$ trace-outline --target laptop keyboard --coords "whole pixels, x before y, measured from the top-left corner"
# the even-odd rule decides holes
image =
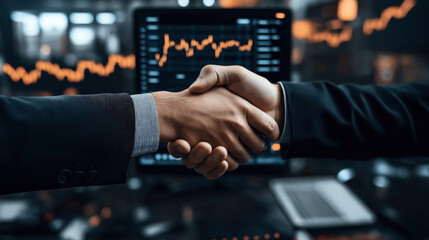
[[[303,186],[300,183],[300,186],[292,186],[286,187],[286,191],[289,197],[295,206],[299,214],[302,218],[307,220],[314,219],[326,218],[330,219],[341,218],[341,216],[311,185]]]

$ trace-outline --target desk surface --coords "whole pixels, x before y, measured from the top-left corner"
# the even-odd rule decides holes
[[[375,211],[379,218],[378,223],[372,226],[304,232],[299,232],[299,237],[267,188],[267,178],[253,178],[231,177],[218,181],[207,181],[200,177],[184,179],[174,179],[166,177],[134,177],[125,185],[82,188],[37,192],[3,196],[0,200],[14,200],[25,199],[31,203],[31,212],[25,213],[21,219],[14,222],[0,222],[0,236],[9,235],[8,239],[58,239],[73,228],[73,224],[80,221],[81,227],[74,227],[74,231],[82,234],[83,238],[73,239],[113,239],[194,240],[231,240],[296,239],[340,240],[357,239],[361,240],[396,239],[423,239],[429,236],[429,223],[425,220],[429,210],[426,206],[429,194],[419,189],[426,187],[428,182],[391,178],[389,188],[376,188],[372,182],[373,176],[367,171],[374,163],[369,162],[351,163],[328,160],[322,163],[318,160],[307,160],[306,166],[293,174],[298,175],[322,175],[331,174],[345,166],[352,167],[359,175],[346,184]],[[332,166],[328,168],[322,168],[316,164]]]

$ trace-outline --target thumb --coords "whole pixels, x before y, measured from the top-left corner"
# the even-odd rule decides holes
[[[215,83],[210,83],[212,82],[208,80],[210,79],[204,79],[199,76],[193,84],[189,87],[189,91],[192,93],[203,93],[207,91],[215,85]]]
[[[213,87],[219,83],[217,82],[222,82],[222,79],[218,79],[221,77],[217,74],[216,70],[216,66],[212,65],[206,65],[201,69],[200,74],[194,83],[189,87],[189,91],[192,93],[203,93],[207,91]]]

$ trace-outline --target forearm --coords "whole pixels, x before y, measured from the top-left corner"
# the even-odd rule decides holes
[[[429,120],[429,85],[423,84],[405,84],[386,87],[374,86],[335,85],[323,82],[315,83],[283,83],[287,98],[286,107],[287,125],[286,132],[289,136],[284,157],[325,157],[365,159],[379,157],[428,156],[429,150],[426,145],[429,141],[429,128],[427,124]]]

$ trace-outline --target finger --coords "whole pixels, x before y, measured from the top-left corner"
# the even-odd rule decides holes
[[[226,161],[228,164],[228,171],[233,171],[237,169],[239,165],[238,161],[232,156],[229,153],[227,157],[226,156]]]
[[[189,143],[185,140],[181,139],[177,139],[177,140],[168,143],[167,147],[168,151],[173,157],[177,158],[181,158],[187,155],[191,151],[191,147]]]
[[[274,119],[264,112],[258,108],[250,104],[248,104],[247,112],[246,114],[248,123],[255,129],[259,131],[264,135],[268,137],[271,141],[274,141],[280,137],[280,131],[279,127],[277,123]]]
[[[196,80],[189,88],[190,92],[195,93],[203,93],[207,91],[215,85],[225,85],[231,91],[247,100],[256,106],[264,110],[273,104],[272,99],[275,99],[277,94],[276,90],[275,85],[270,83],[267,79],[257,74],[252,72],[241,66],[231,66],[207,65],[201,69],[199,77]]]
[[[215,169],[208,173],[203,175],[207,178],[207,179],[212,180],[216,179],[220,177],[226,172],[228,168],[228,164],[227,161],[222,161]]]
[[[243,143],[251,150],[256,154],[261,152],[265,149],[266,143],[261,137],[257,135],[253,129],[249,126],[244,129],[244,131],[240,134],[239,138],[241,141]]]
[[[190,169],[194,168],[200,164],[202,162],[211,154],[212,150],[212,149],[211,145],[206,142],[201,142],[194,146],[189,154],[182,158],[182,162],[184,163],[186,167]]]
[[[248,151],[242,144],[239,140],[240,139],[236,139],[233,143],[232,145],[231,143],[229,148],[228,146],[229,151],[232,155],[237,161],[239,163],[245,163],[249,161],[251,156],[251,155]],[[229,153],[228,155],[230,155]]]
[[[239,67],[237,66],[228,66],[210,65],[206,65],[201,69],[200,74],[196,80],[189,88],[190,92],[195,93],[203,93],[211,88],[216,85],[226,85],[231,84],[230,79],[235,79],[230,76],[234,69]]]
[[[227,151],[224,147],[218,146],[212,152],[203,162],[193,169],[198,173],[201,174],[206,174],[214,170],[220,163],[226,159],[227,155]]]

